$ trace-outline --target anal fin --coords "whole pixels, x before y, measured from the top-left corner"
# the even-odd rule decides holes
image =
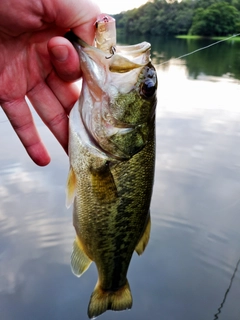
[[[143,234],[136,247],[135,250],[139,256],[140,255],[144,252],[144,251],[148,243],[150,236],[151,224],[150,213],[148,219],[146,226],[146,227]]]
[[[81,245],[80,241],[77,236],[73,244],[73,249],[71,257],[71,265],[72,271],[76,276],[80,277],[89,267],[92,261],[84,252]]]

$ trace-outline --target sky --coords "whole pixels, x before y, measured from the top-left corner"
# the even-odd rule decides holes
[[[120,0],[116,1],[110,0],[94,0],[98,5],[103,13],[112,14],[120,13],[122,11],[126,11],[140,6],[147,2],[147,0]]]

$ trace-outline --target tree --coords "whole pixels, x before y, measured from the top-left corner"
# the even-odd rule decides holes
[[[231,34],[236,32],[236,27],[239,20],[239,14],[237,9],[231,5],[226,2],[218,2],[213,4],[205,9],[199,7],[195,12],[192,25],[189,33],[194,34],[206,36],[210,36],[214,35],[219,36],[223,36]]]
[[[121,29],[122,33],[129,34],[139,34],[143,35],[148,34],[164,36],[165,37],[173,35],[186,34],[195,34],[205,36],[223,36],[240,32],[240,0],[183,0],[180,2],[176,1],[156,0],[151,0],[151,1],[137,9],[130,10],[115,16],[117,23],[117,30]]]

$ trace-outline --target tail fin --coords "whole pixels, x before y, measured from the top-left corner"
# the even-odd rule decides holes
[[[98,282],[91,296],[88,308],[88,315],[90,319],[98,316],[108,310],[121,311],[119,310],[131,309],[132,305],[132,297],[129,285],[127,280],[125,285],[121,288],[116,291],[104,291],[104,290],[100,288],[99,284]]]

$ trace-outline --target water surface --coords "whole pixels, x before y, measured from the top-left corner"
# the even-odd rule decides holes
[[[157,114],[157,142],[155,183],[151,208],[152,220],[152,229],[150,242],[143,256],[134,255],[129,270],[128,277],[134,301],[132,311],[104,313],[100,319],[112,320],[116,319],[207,320],[223,319],[236,320],[240,319],[240,274],[237,266],[240,256],[240,166],[239,58],[239,43],[224,43],[180,60],[174,58],[208,44],[202,41],[170,40],[148,39],[152,44],[152,57],[157,67],[159,83]],[[11,128],[4,114],[0,111],[0,264],[0,307],[2,320],[45,319],[69,320],[86,319],[88,301],[97,279],[95,264],[79,279],[71,273],[69,262],[74,234],[71,209],[65,209],[65,185],[68,169],[68,158],[46,127],[35,116],[39,131],[52,156],[52,163],[44,168],[38,167],[31,162]],[[125,43],[137,43],[139,39],[121,39]],[[168,60],[166,64],[158,65]]]

